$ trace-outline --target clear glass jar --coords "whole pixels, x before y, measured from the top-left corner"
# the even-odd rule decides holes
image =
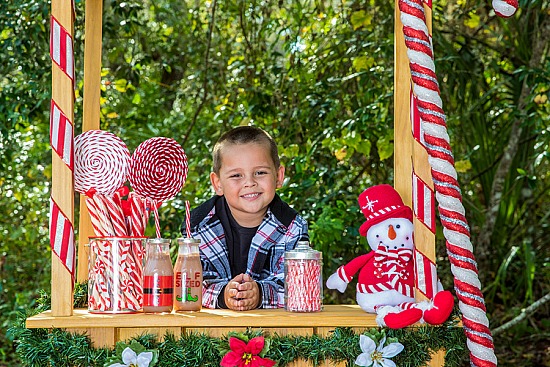
[[[92,313],[131,313],[143,311],[143,290],[142,283],[145,237],[90,237],[89,242],[88,285],[88,310]]]
[[[177,241],[179,246],[178,251],[178,256],[174,268],[174,277],[175,281],[174,288],[175,295],[174,300],[174,309],[176,312],[185,311],[200,311],[202,306],[202,265],[200,260],[199,249],[200,239],[188,238],[179,238]]]
[[[144,266],[143,287],[144,298],[143,307],[143,311],[147,313],[154,313],[171,312],[173,304],[173,288],[174,278],[173,269],[170,257],[170,239],[156,238],[147,240],[145,264]]]
[[[295,312],[316,312],[322,310],[323,291],[322,270],[322,253],[311,248],[308,241],[299,241],[295,249],[285,252],[284,259],[285,285],[285,310]]]

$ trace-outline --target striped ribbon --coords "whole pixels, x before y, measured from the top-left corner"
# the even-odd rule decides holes
[[[413,211],[416,217],[434,234],[436,230],[435,213],[435,200],[433,191],[413,170],[412,181],[412,189],[413,193],[412,197],[413,201]]]
[[[57,104],[52,99],[51,103],[50,122],[50,144],[52,148],[71,171],[74,171],[74,129],[73,124],[61,110]]]
[[[470,361],[473,366],[490,367],[498,365],[494,350],[494,346],[490,330],[472,247],[469,227],[466,219],[451,148],[446,127],[446,117],[442,107],[439,86],[436,75],[431,41],[426,21],[422,0],[399,0],[399,6],[413,87],[414,94],[417,98],[418,111],[424,136],[424,140],[435,188],[441,222],[444,228],[444,233],[460,309],[462,313],[464,329],[470,354]]]
[[[51,16],[50,23],[50,55],[53,62],[74,82],[74,63],[73,40],[69,32],[59,23],[55,17]]]
[[[73,225],[67,217],[61,210],[53,198],[50,198],[50,218],[49,222],[50,244],[52,250],[61,260],[74,279],[76,260],[76,256],[74,242],[74,232]]]

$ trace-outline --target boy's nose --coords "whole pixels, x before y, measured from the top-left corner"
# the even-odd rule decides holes
[[[254,177],[247,177],[245,181],[245,187],[252,187],[257,185],[256,181],[255,181]]]

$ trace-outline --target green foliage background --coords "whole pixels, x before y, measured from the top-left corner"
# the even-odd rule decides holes
[[[370,185],[393,182],[393,3],[385,1],[243,1],[104,0],[101,128],[115,133],[125,141],[131,152],[148,137],[169,136],[183,145],[190,162],[187,183],[179,196],[161,207],[162,235],[177,238],[185,199],[196,205],[212,194],[208,181],[211,164],[210,149],[220,134],[234,126],[254,123],[275,135],[288,176],[279,194],[308,219],[313,245],[324,254],[327,277],[341,264],[367,250],[366,240],[357,233],[363,218],[356,205],[357,194]],[[547,0],[520,1],[520,11],[507,21],[494,16],[489,2],[434,2],[433,39],[437,71],[465,205],[492,328],[501,325],[549,292],[548,249],[550,207],[549,192],[549,115],[550,65],[548,54],[550,20]],[[51,77],[49,50],[49,1],[13,0],[0,3],[0,273],[0,321],[3,331],[14,321],[16,312],[33,305],[40,289],[50,289],[48,218],[51,153],[48,142]],[[494,338],[500,365],[549,365],[545,342],[548,338],[548,303],[529,318]],[[75,43],[76,63],[76,132],[81,131],[83,78],[84,1],[76,1]],[[444,287],[453,289],[442,233],[438,233],[438,262]],[[10,336],[0,333],[0,364],[18,365]],[[354,303],[353,289],[343,295],[325,291],[325,303]],[[501,200],[495,209],[490,204],[496,193]],[[509,159],[503,175],[498,168]],[[505,182],[492,189],[500,176]]]

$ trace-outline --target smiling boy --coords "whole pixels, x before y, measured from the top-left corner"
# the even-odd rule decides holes
[[[213,149],[213,171],[209,176],[216,195],[192,211],[191,216],[192,237],[201,239],[200,252],[203,269],[203,306],[210,308],[227,308],[235,310],[248,310],[258,308],[275,308],[284,306],[284,269],[283,258],[284,252],[293,249],[299,240],[308,240],[307,224],[303,218],[276,195],[276,189],[282,186],[285,170],[280,164],[276,143],[264,130],[251,126],[240,126],[222,135]]]

